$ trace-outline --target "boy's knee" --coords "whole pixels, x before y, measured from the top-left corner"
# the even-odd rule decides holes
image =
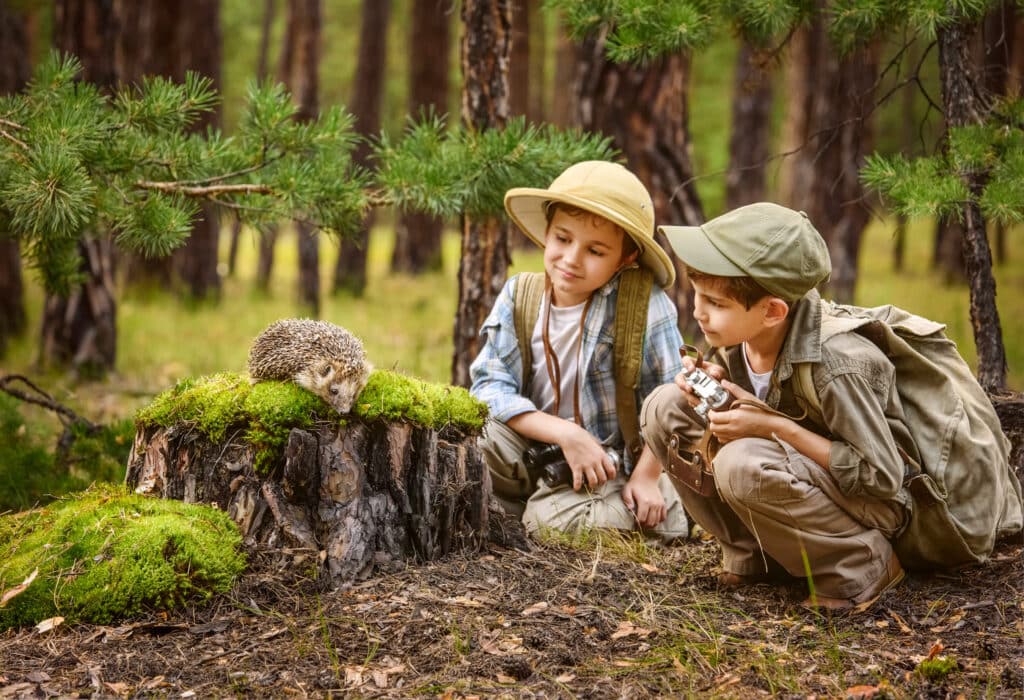
[[[666,464],[669,438],[679,421],[681,413],[679,407],[681,402],[685,401],[682,391],[674,384],[665,384],[656,388],[648,395],[643,404],[640,419],[640,425],[642,436],[662,464]]]
[[[714,457],[713,464],[716,485],[722,499],[728,502],[736,502],[742,500],[743,494],[748,493],[760,482],[762,472],[766,465],[778,461],[778,445],[774,441],[753,437],[737,439],[722,446]]]

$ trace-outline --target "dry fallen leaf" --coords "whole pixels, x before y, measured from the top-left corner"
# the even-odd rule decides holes
[[[386,688],[388,685],[388,675],[386,672],[379,670],[374,670],[371,674],[373,682],[379,688]]]
[[[479,601],[465,596],[457,596],[457,597],[445,599],[444,603],[460,605],[468,607],[482,607],[483,604]]]
[[[0,607],[4,607],[10,600],[24,592],[34,580],[38,574],[38,567],[20,584],[4,592],[2,596],[0,596]]]
[[[927,660],[931,660],[935,658],[945,648],[941,640],[936,640],[931,647],[927,656]]]
[[[657,566],[647,563],[641,563],[640,566],[646,571],[650,573],[661,573],[661,570]]]
[[[41,621],[36,626],[37,632],[42,633],[50,631],[63,623],[64,619],[65,618],[58,616]]]
[[[846,689],[845,696],[847,700],[870,700],[877,694],[879,690],[878,686],[862,685],[858,685]]]
[[[617,639],[634,635],[644,639],[651,634],[651,630],[645,628],[634,626],[632,622],[627,621],[620,622],[616,631],[611,635],[611,639]]]
[[[530,616],[544,611],[548,609],[549,605],[546,601],[541,601],[530,606],[523,610],[521,614],[524,616]]]
[[[516,679],[507,675],[500,673],[496,674],[496,679],[499,683],[510,684],[514,684],[516,681]]]
[[[576,675],[572,673],[565,673],[556,677],[555,681],[559,683],[568,683],[576,679]]]

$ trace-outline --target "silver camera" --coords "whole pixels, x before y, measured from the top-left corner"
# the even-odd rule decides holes
[[[694,407],[694,411],[702,418],[706,420],[708,410],[725,410],[732,404],[734,397],[716,380],[700,368],[696,367],[685,376],[687,381],[696,395],[700,397],[700,403]]]

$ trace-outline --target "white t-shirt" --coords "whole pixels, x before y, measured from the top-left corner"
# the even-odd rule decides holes
[[[578,366],[581,320],[587,302],[583,303],[569,307],[551,307],[548,331],[548,337],[551,349],[557,359],[560,370],[560,403],[558,415],[570,421],[574,420],[574,396]],[[554,410],[554,393],[546,364],[543,337],[545,308],[549,302],[545,297],[531,338],[532,362],[532,372],[529,390],[529,397],[540,411],[550,413]]]
[[[768,391],[772,374],[771,370],[764,373],[755,373],[752,369],[746,354],[745,343],[742,349],[742,354],[749,379],[756,395],[758,399],[764,401]]]

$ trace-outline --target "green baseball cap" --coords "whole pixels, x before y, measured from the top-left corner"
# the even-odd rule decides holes
[[[654,207],[650,194],[638,177],[620,164],[604,161],[583,161],[570,166],[552,182],[548,189],[530,188],[512,188],[505,194],[504,203],[509,215],[525,235],[543,248],[548,224],[546,214],[547,207],[553,202],[561,202],[598,215],[621,227],[635,242],[639,250],[638,263],[652,271],[656,283],[667,288],[675,281],[675,269],[667,253],[654,239]]]
[[[767,202],[761,202],[740,207],[713,219],[700,226],[662,226],[658,229],[664,233],[677,256],[689,266],[706,274],[727,277],[750,277],[771,294],[787,301],[796,301],[830,276],[831,264],[826,244],[805,213]]]

